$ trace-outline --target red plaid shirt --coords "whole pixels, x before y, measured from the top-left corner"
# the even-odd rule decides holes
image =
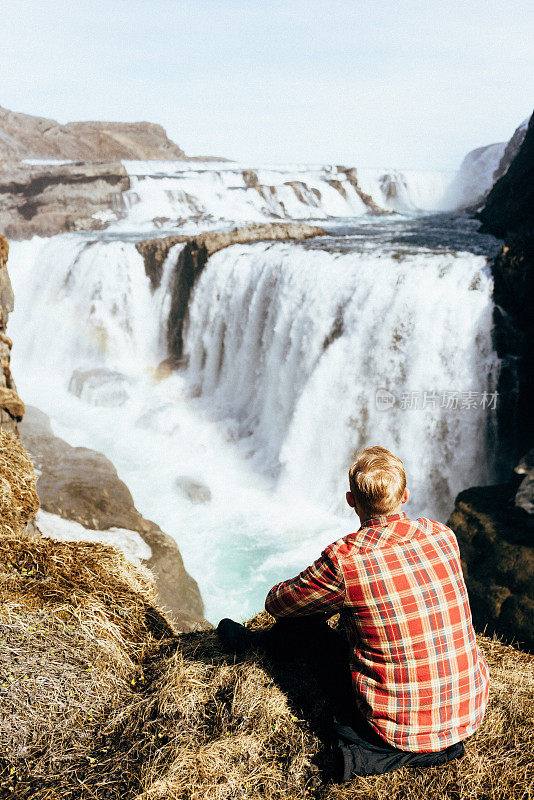
[[[327,547],[316,562],[295,578],[273,586],[267,597],[265,609],[275,617],[326,612],[331,615],[340,612],[351,645],[353,682],[359,707],[377,733],[393,746],[406,751],[438,751],[471,735],[481,724],[489,693],[489,674],[487,665],[476,643],[457,541],[453,532],[443,524],[423,518],[411,520],[404,513],[367,520],[361,528]]]

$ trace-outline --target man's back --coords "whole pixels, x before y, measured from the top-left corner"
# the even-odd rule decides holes
[[[267,598],[266,609],[277,617],[321,611],[340,612],[352,648],[352,670],[357,702],[371,725],[382,738],[399,749],[416,752],[440,750],[472,734],[479,727],[486,706],[489,687],[488,669],[476,643],[456,538],[452,531],[440,523],[425,519],[411,520],[403,513],[367,520],[359,530],[330,545],[316,562],[296,578],[273,587]]]

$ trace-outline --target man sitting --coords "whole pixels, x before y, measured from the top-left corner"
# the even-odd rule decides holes
[[[268,594],[264,607],[278,622],[256,642],[272,651],[304,654],[314,665],[321,683],[331,700],[344,763],[343,778],[387,772],[399,767],[442,764],[464,754],[463,741],[481,725],[489,692],[489,671],[476,642],[456,537],[446,525],[424,518],[411,520],[401,510],[409,495],[402,461],[384,447],[374,446],[358,452],[349,472],[348,503],[360,517],[361,528],[328,546],[316,562],[293,579],[275,585]],[[218,629],[222,642],[236,649],[253,640],[253,634],[229,620],[222,620]],[[346,640],[326,625],[326,618],[339,613]]]

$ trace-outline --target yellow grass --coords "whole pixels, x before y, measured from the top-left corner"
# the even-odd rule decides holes
[[[257,652],[236,660],[223,654],[213,630],[176,636],[154,604],[154,587],[150,574],[129,564],[117,550],[101,545],[30,540],[14,532],[10,521],[0,539],[0,797],[21,800],[264,800],[424,800],[431,798],[496,800],[534,798],[534,723],[534,657],[486,637],[478,637],[492,672],[491,699],[483,726],[467,744],[465,758],[444,767],[400,771],[339,786],[332,782],[332,743],[328,712],[311,675],[300,663],[274,664]],[[20,510],[22,497],[32,497],[26,466],[19,460],[25,495],[15,487],[17,471],[11,468],[9,481],[13,506]],[[264,613],[251,621],[251,627],[265,627],[273,621]]]
[[[35,485],[35,477],[33,467],[26,452],[18,439],[12,435],[0,429],[0,534],[16,534],[22,532],[31,516],[35,514],[39,506],[39,502]]]

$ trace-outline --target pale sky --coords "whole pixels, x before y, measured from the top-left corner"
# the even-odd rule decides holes
[[[524,0],[283,0],[1,0],[0,106],[63,121],[88,119],[159,122],[188,155],[214,154],[252,163],[308,162],[423,169],[454,169],[471,148],[508,139],[519,124],[532,113],[534,102],[534,3]]]

